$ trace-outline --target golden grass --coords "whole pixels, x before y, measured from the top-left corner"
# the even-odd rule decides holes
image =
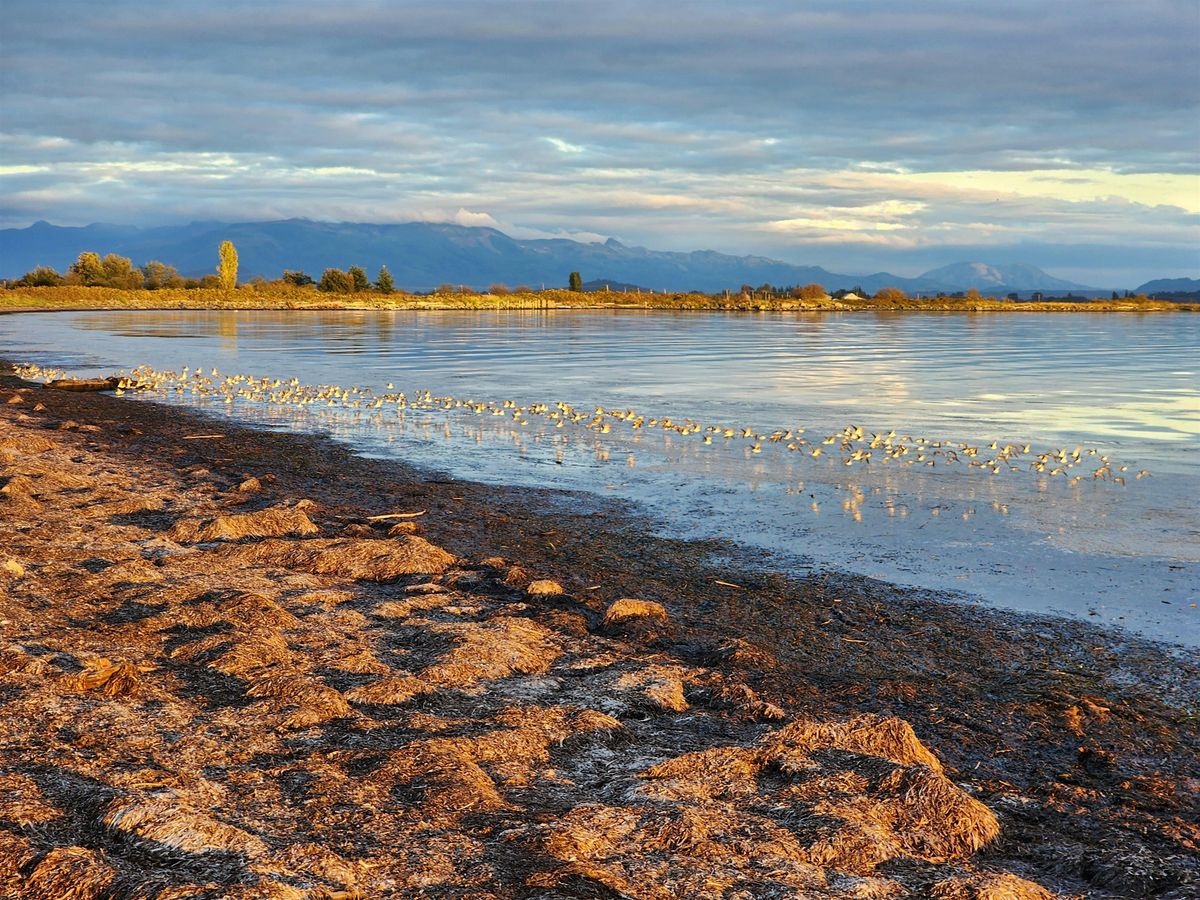
[[[16,288],[0,291],[0,311],[91,309],[425,309],[533,310],[582,308],[687,310],[794,311],[900,310],[1093,312],[1098,311],[1143,312],[1200,311],[1200,304],[1183,304],[1138,298],[1071,303],[1020,303],[986,296],[977,300],[947,297],[925,299],[855,300],[772,298],[681,293],[578,293],[565,290],[502,294],[442,293],[429,295],[361,293],[355,294],[327,294],[311,289],[273,283],[264,285],[244,285],[228,292],[213,288],[142,290],[75,286]]]

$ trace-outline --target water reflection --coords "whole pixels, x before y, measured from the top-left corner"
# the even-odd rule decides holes
[[[337,406],[267,407],[240,397],[213,407],[220,413],[285,428],[325,430],[367,452],[396,455],[470,478],[590,490],[635,499],[676,534],[727,537],[792,555],[796,560],[939,588],[960,589],[1015,608],[1062,611],[1197,643],[1196,585],[1200,583],[1200,520],[1196,500],[1200,390],[1186,360],[1200,342],[1200,320],[1189,316],[1037,315],[735,315],[554,311],[156,313],[136,312],[0,317],[0,339],[11,354],[48,360],[67,358],[99,372],[146,363],[161,368],[203,367],[388,391],[514,400],[524,409],[537,402],[653,411],[656,416],[749,429],[763,440],[631,428],[622,419],[606,432],[566,427],[541,418],[465,414],[462,410],[345,409]],[[1092,446],[1102,455],[1153,471],[1156,477],[1119,486],[1028,469],[1018,473],[873,457],[846,467],[841,447],[819,442],[848,424],[985,447],[993,440],[1030,442],[1037,448]],[[807,427],[809,443],[794,452],[768,439],[774,430]],[[204,402],[187,392],[172,402]]]

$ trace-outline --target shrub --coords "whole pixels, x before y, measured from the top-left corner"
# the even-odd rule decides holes
[[[40,266],[27,273],[20,279],[12,284],[13,286],[28,287],[57,287],[65,283],[64,277],[51,267]]]
[[[330,293],[353,293],[355,286],[353,277],[347,272],[334,268],[328,268],[324,272],[318,286],[319,291]]]
[[[798,287],[792,289],[791,293],[794,298],[805,300],[818,300],[822,299],[826,296],[826,292],[823,286],[817,283],[812,283]]]
[[[152,260],[141,267],[144,287],[149,290],[155,290],[184,287],[184,281],[175,268],[160,261]]]
[[[282,275],[282,281],[286,284],[298,287],[301,287],[315,284],[314,279],[305,272],[301,270],[285,270]]]

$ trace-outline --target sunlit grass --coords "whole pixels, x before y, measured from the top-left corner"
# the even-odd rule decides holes
[[[462,309],[512,309],[629,308],[691,311],[706,310],[777,311],[864,310],[1033,311],[1093,312],[1098,311],[1200,311],[1200,304],[1183,304],[1139,298],[1082,302],[1018,302],[990,297],[970,298],[818,299],[801,299],[739,294],[580,292],[564,290],[496,293],[450,292],[423,294],[362,292],[350,294],[322,293],[312,288],[273,283],[243,285],[229,292],[218,288],[128,289],[67,285],[55,287],[21,287],[0,291],[0,311],[98,309]]]

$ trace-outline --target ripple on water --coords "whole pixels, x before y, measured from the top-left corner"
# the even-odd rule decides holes
[[[0,338],[30,358],[98,371],[146,363],[160,369],[192,365],[383,389],[384,383],[475,397],[624,407],[766,430],[799,425],[830,433],[852,422],[869,430],[911,431],[980,443],[999,437],[1050,446],[1085,444],[1156,474],[1122,491],[1106,485],[932,470],[840,465],[840,459],[797,460],[770,444],[757,454],[715,452],[691,441],[620,433],[562,438],[551,430],[463,422],[450,415],[431,425],[322,408],[287,417],[240,402],[216,412],[292,428],[320,428],[373,453],[392,453],[475,478],[585,489],[637,500],[677,533],[733,537],[814,563],[928,586],[964,590],[1014,608],[1052,610],[1135,627],[1155,636],[1196,643],[1197,535],[1195,437],[1200,434],[1200,398],[1193,372],[1177,365],[1200,341],[1200,322],[1189,316],[1039,315],[683,315],[627,312],[263,313],[137,312],[0,316]]]

